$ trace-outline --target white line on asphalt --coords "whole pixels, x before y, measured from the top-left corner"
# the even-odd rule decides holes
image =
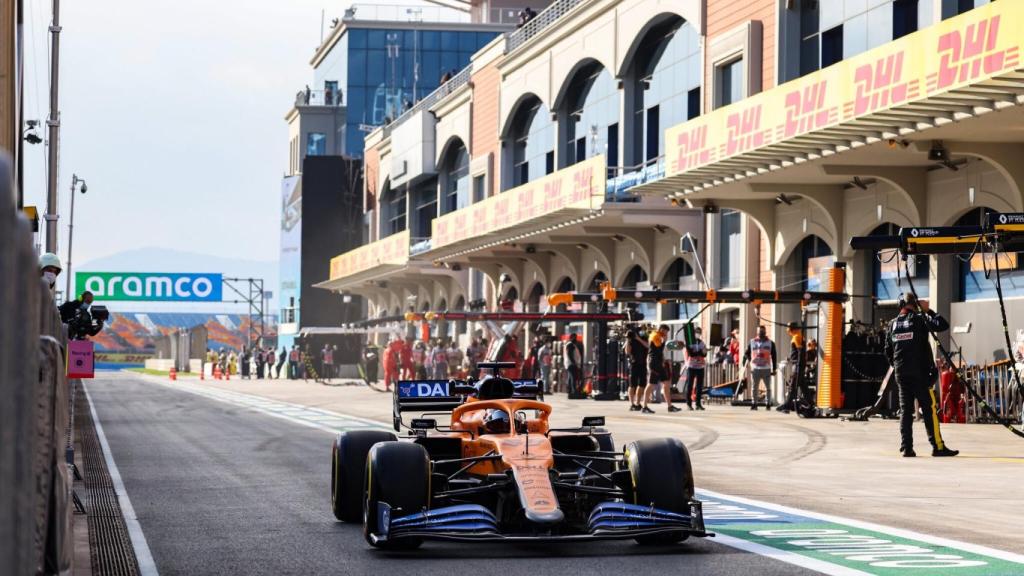
[[[158,576],[158,571],[142,529],[123,483],[118,469],[113,458],[112,453],[88,390],[88,387],[83,380],[82,387],[89,405],[94,427],[102,449],[109,475],[110,475],[135,554],[141,576]]]
[[[869,573],[791,552],[774,548],[761,544],[722,534],[716,534],[712,541],[730,547],[812,570],[831,576],[873,576]]]
[[[962,551],[1018,563],[1024,564],[1024,555],[1017,554],[983,546],[925,534],[903,529],[852,519],[790,507],[782,505],[735,496],[702,489],[698,489],[699,495],[728,500],[772,510],[783,513],[813,518],[824,521],[887,534],[893,536],[910,540],[915,540]]]

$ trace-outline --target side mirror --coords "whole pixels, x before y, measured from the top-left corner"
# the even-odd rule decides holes
[[[437,425],[436,419],[420,418],[416,419],[412,419],[410,423],[410,428],[414,430],[426,430],[435,429]]]
[[[582,427],[599,427],[605,425],[605,416],[590,416],[582,418]]]

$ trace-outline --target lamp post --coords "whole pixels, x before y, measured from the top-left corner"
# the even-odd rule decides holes
[[[73,174],[71,186],[71,196],[68,247],[68,252],[66,262],[66,284],[65,299],[69,301],[74,299],[71,292],[72,286],[72,250],[73,234],[74,212],[74,202],[76,187],[84,195],[87,191],[87,185],[85,180],[80,178]]]

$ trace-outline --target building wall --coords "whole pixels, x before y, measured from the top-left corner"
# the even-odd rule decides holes
[[[489,183],[488,196],[500,190],[499,179],[499,171],[496,165],[497,160],[500,156],[500,143],[498,130],[500,93],[500,74],[495,64],[490,63],[478,71],[474,70],[472,77],[473,90],[470,140],[467,144],[472,162],[477,163],[484,162],[482,167],[471,166],[471,177],[480,175],[481,168],[485,173],[485,180]]]
[[[775,86],[775,58],[777,10],[778,0],[745,0],[739,2],[735,0],[707,0],[706,27],[706,36],[709,43],[718,37],[727,34],[742,25],[752,21],[760,23],[762,33],[761,42],[762,51],[761,74],[762,91]],[[708,61],[705,68],[705,86],[712,87],[713,69]]]

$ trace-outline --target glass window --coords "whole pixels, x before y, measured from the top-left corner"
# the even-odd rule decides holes
[[[959,295],[961,301],[967,301],[983,299],[992,299],[997,297],[994,273],[997,262],[993,253],[979,253],[966,260],[958,258],[960,285]],[[1000,270],[1000,278],[1003,292],[1005,297],[1019,296],[1024,295],[1024,260],[1019,253],[999,253],[998,263]],[[979,226],[984,224],[984,218],[994,210],[978,208],[967,213],[956,222],[956,226]]]
[[[478,175],[473,178],[473,201],[476,202],[482,201],[486,197],[485,184],[485,179],[484,175]]]
[[[476,51],[477,47],[476,37],[476,33],[470,32],[464,32],[459,34],[459,50],[471,54]]]
[[[607,128],[618,122],[619,110],[619,97],[617,85],[609,72],[598,64],[578,73],[570,87],[571,93],[565,108],[569,113],[567,132],[565,140],[567,153],[566,166],[570,165],[598,154],[607,154],[608,150]]]
[[[799,2],[798,8],[787,9],[786,15],[781,21],[785,38],[784,43],[796,52],[792,58],[798,58],[800,62],[794,62],[789,66],[782,66],[784,80],[792,79],[794,73],[804,75],[851,57],[916,31],[920,20],[919,14],[929,6],[916,0],[818,0]]]
[[[367,47],[367,31],[360,29],[351,29],[346,33],[349,37],[350,49],[363,49]]]
[[[384,49],[387,43],[387,35],[388,31],[376,29],[366,30],[367,34],[367,43],[366,47],[370,49]]]
[[[879,250],[871,253],[873,272],[873,295],[881,302],[895,301],[903,291],[909,290],[906,283],[906,270],[903,262],[896,250]],[[929,291],[929,263],[930,259],[927,255],[909,258],[908,262],[915,289],[922,298],[928,297]],[[889,236],[898,234],[899,227],[891,223],[881,225],[873,231],[871,235]]]
[[[953,17],[983,5],[987,4],[992,0],[942,0],[942,18],[945,19]]]
[[[448,31],[441,31],[441,51],[449,53],[456,52],[459,48],[458,32]]]
[[[324,133],[314,132],[307,133],[306,154],[308,156],[319,156],[326,155],[326,136]]]
[[[366,74],[368,53],[364,50],[350,52],[349,61],[349,82],[350,86],[363,86],[367,85],[366,80]]]
[[[626,163],[637,164],[661,156],[664,152],[664,131],[700,114],[700,87],[702,83],[700,39],[692,26],[679,19],[651,30],[643,41],[637,53],[636,90],[638,95],[632,116],[634,120],[636,137],[631,144],[633,149],[626,157]]]
[[[728,63],[718,66],[716,73],[718,85],[718,102],[716,107],[726,106],[732,103],[740,101],[744,96],[744,82],[743,78],[744,70],[743,59],[741,58]]]
[[[456,148],[449,152],[444,181],[445,191],[444,213],[452,212],[468,206],[470,193],[469,162],[469,155],[464,145],[458,144]]]
[[[389,186],[385,185],[382,204],[382,228],[382,238],[406,230],[406,196],[404,192],[400,190],[392,190]]]
[[[421,49],[436,51],[440,49],[440,32],[436,31],[423,31],[421,34]]]
[[[517,186],[541,177],[553,171],[553,161],[550,166],[546,156],[550,154],[552,158],[555,139],[555,126],[547,107],[538,101],[522,106],[521,111],[517,113],[517,126],[522,126],[522,131],[514,134],[512,144],[513,177],[512,186]]]
[[[743,281],[742,256],[741,212],[732,210],[723,210],[720,215],[719,238],[720,243],[719,266],[719,288],[738,287]]]
[[[813,235],[804,239],[794,253],[800,258],[799,273],[801,277],[803,290],[818,291],[822,289],[821,281],[823,269],[831,267],[834,261],[831,249],[826,243],[818,237]]]
[[[658,288],[666,290],[695,290],[699,289],[698,281],[693,269],[688,262],[681,258],[677,258],[663,276]],[[702,305],[698,303],[679,303],[671,302],[663,305],[662,310],[662,320],[688,319],[697,313],[701,309]]]

